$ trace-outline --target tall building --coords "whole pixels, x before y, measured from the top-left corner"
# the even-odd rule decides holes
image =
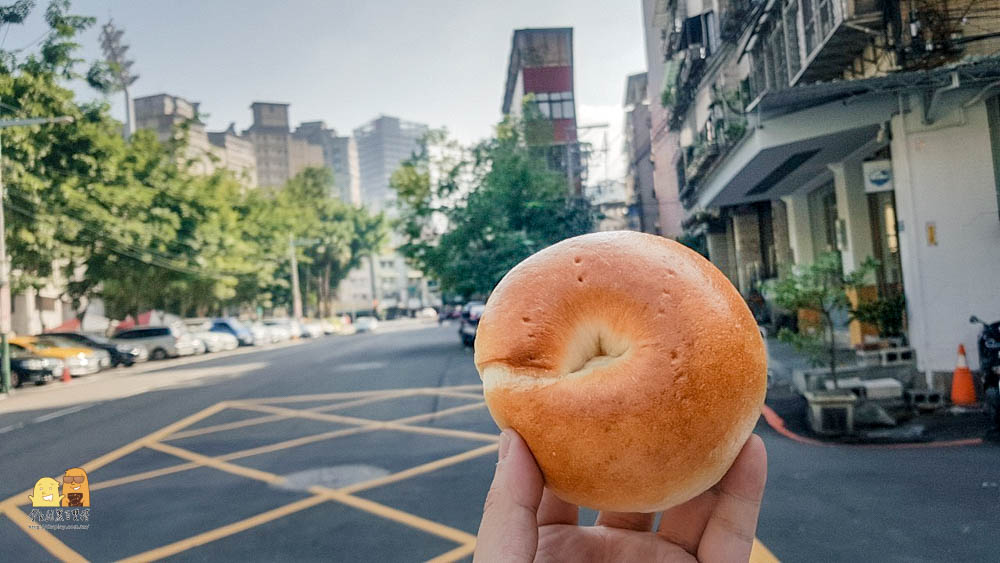
[[[236,136],[233,126],[223,132],[207,132],[204,124],[199,120],[199,104],[171,94],[159,94],[134,99],[137,129],[152,129],[162,141],[180,134],[179,127],[186,126],[188,152],[187,157],[191,163],[191,171],[200,174],[210,174],[219,167],[230,170],[248,186],[257,186],[257,174],[256,157],[252,145]]]
[[[664,103],[663,85],[668,75],[672,75],[677,69],[671,60],[665,58],[666,42],[675,38],[673,31],[677,25],[669,8],[670,3],[659,0],[642,0],[647,68],[647,97],[650,120],[650,156],[653,166],[653,183],[658,209],[660,235],[675,239],[681,235],[684,212],[680,202],[677,167],[681,166],[678,131],[669,128],[670,104]]]
[[[405,121],[395,117],[383,115],[354,130],[354,136],[357,146],[360,175],[360,187],[362,203],[374,211],[386,208],[386,202],[395,196],[389,186],[391,176],[404,160],[408,159],[416,149],[419,140],[428,132],[427,125]]]
[[[626,181],[626,191],[629,195],[641,232],[661,235],[659,220],[659,208],[654,187],[653,165],[651,157],[651,138],[650,134],[651,120],[647,95],[647,73],[637,73],[627,78],[624,102],[625,116],[625,144],[628,163]]]
[[[307,167],[321,167],[325,165],[322,147],[292,136],[290,131],[288,111],[289,104],[281,103],[255,102],[250,106],[253,113],[253,124],[242,135],[253,144],[255,151],[259,184],[263,186],[280,186]]]
[[[381,254],[370,259],[360,268],[352,272],[338,290],[342,312],[377,309],[381,315],[390,317],[414,314],[423,307],[440,305],[440,299],[432,290],[432,286],[422,273],[411,268],[403,256],[395,250],[402,241],[393,233],[388,244]],[[391,217],[394,212],[392,205],[394,194],[389,185],[391,174],[418,148],[418,141],[429,131],[426,125],[405,121],[395,117],[381,116],[354,130],[360,168],[361,199],[364,206],[375,212],[384,211]]]
[[[357,147],[354,138],[337,136],[336,130],[327,127],[323,121],[302,122],[293,133],[293,137],[321,147],[326,165],[332,169],[334,176],[334,193],[330,195],[340,198],[343,201],[356,206],[361,206],[360,176]]]
[[[520,116],[525,98],[531,100],[539,116],[551,124],[551,133],[545,131],[537,138],[527,140],[536,144],[549,146],[547,157],[551,167],[565,173],[574,193],[581,193],[584,173],[578,140],[575,103],[573,59],[573,28],[515,29],[510,53],[502,109],[504,115]]]
[[[221,165],[235,172],[238,177],[245,178],[249,186],[254,187],[258,185],[255,150],[253,144],[246,139],[239,136],[235,129],[235,123],[230,123],[229,127],[223,131],[207,133],[208,139],[213,146],[213,150],[220,160]]]

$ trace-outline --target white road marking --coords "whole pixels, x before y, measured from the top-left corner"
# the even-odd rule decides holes
[[[97,402],[81,405],[79,405],[64,409],[32,419],[31,423],[38,423],[51,420],[86,409],[97,404]]]

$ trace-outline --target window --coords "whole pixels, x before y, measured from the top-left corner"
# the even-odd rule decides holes
[[[572,92],[541,92],[533,93],[537,107],[541,115],[547,119],[570,119],[574,117],[575,113]]]
[[[718,28],[714,11],[710,11],[688,18],[684,23],[681,42],[681,48],[696,50],[701,58],[707,58],[718,49]]]

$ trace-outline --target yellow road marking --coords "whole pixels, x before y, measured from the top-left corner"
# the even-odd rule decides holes
[[[476,545],[474,542],[461,546],[428,560],[428,563],[450,563],[461,559],[469,555],[474,553]]]
[[[457,391],[446,391],[438,393],[427,393],[430,395],[438,395],[458,398],[462,398],[473,399],[483,401],[483,394],[476,394]]]
[[[753,544],[749,560],[750,563],[779,563],[779,559],[761,542],[756,538],[754,538]]]
[[[148,447],[198,464],[241,476],[266,482],[272,484],[284,482],[285,478],[275,474],[238,465],[176,447],[161,443],[153,442]]]
[[[234,408],[279,414],[294,417],[346,424],[359,425],[363,426],[378,422],[374,420],[332,414],[318,413],[312,411],[292,409],[261,404],[233,404]]]
[[[64,562],[86,562],[85,558],[70,548],[48,531],[38,526],[35,522],[17,507],[8,504],[1,509],[8,517],[30,537],[52,555]]]
[[[148,435],[144,436],[114,450],[80,466],[84,470],[89,473],[107,464],[142,448],[149,441],[153,441],[172,433],[224,409],[230,405],[226,400],[206,408],[160,429]],[[27,496],[31,494],[32,489],[28,489],[22,493],[14,495],[5,500],[17,499],[17,506],[28,504]]]
[[[338,489],[342,492],[351,494],[403,480],[443,468],[496,451],[498,447],[495,443],[484,446],[456,455],[440,459],[383,477],[362,482]]]
[[[292,416],[275,414],[239,421],[211,426],[180,432],[167,437],[164,441],[173,440],[256,425],[274,421],[293,418]],[[330,405],[325,405],[299,410],[314,412],[326,412],[343,408],[347,408],[413,395],[409,392],[392,395],[381,395]]]
[[[217,459],[229,461],[230,460],[254,456],[264,453],[268,453],[311,443],[332,439],[339,437],[378,430],[380,428],[374,427],[355,427],[340,430],[311,435],[239,451],[217,457]]]
[[[397,424],[390,422],[386,424],[385,428],[391,430],[436,436],[461,438],[478,441],[497,442],[499,439],[499,435],[476,432],[451,429]]]
[[[250,404],[275,403],[275,404],[286,403],[307,402],[340,399],[348,399],[373,396],[393,395],[404,391],[408,394],[418,394],[425,388],[402,389],[392,389],[330,393],[310,395],[297,395],[278,397],[246,399],[240,400],[241,403]]]
[[[319,486],[315,486],[307,489],[311,492],[324,495],[333,500],[390,520],[396,521],[414,528],[419,529],[462,544],[475,540],[474,536],[460,530],[372,501],[340,492],[340,491]]]
[[[148,471],[105,481],[98,482],[90,485],[90,490],[93,491],[122,485],[154,478],[196,468],[201,466],[192,462],[188,462],[160,469]]]
[[[314,495],[306,498],[209,531],[180,540],[176,542],[123,559],[122,563],[142,562],[162,559],[193,548],[252,528],[283,517],[329,501],[324,495]]]
[[[481,402],[453,407],[434,412],[426,413],[389,421],[394,424],[408,424],[414,422],[419,422],[445,416],[478,409],[485,406],[485,402]]]

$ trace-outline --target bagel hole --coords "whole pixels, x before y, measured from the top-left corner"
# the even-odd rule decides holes
[[[594,323],[581,326],[574,338],[570,347],[567,375],[572,376],[581,376],[615,361],[626,353],[629,348],[629,340],[613,332],[602,323]]]

